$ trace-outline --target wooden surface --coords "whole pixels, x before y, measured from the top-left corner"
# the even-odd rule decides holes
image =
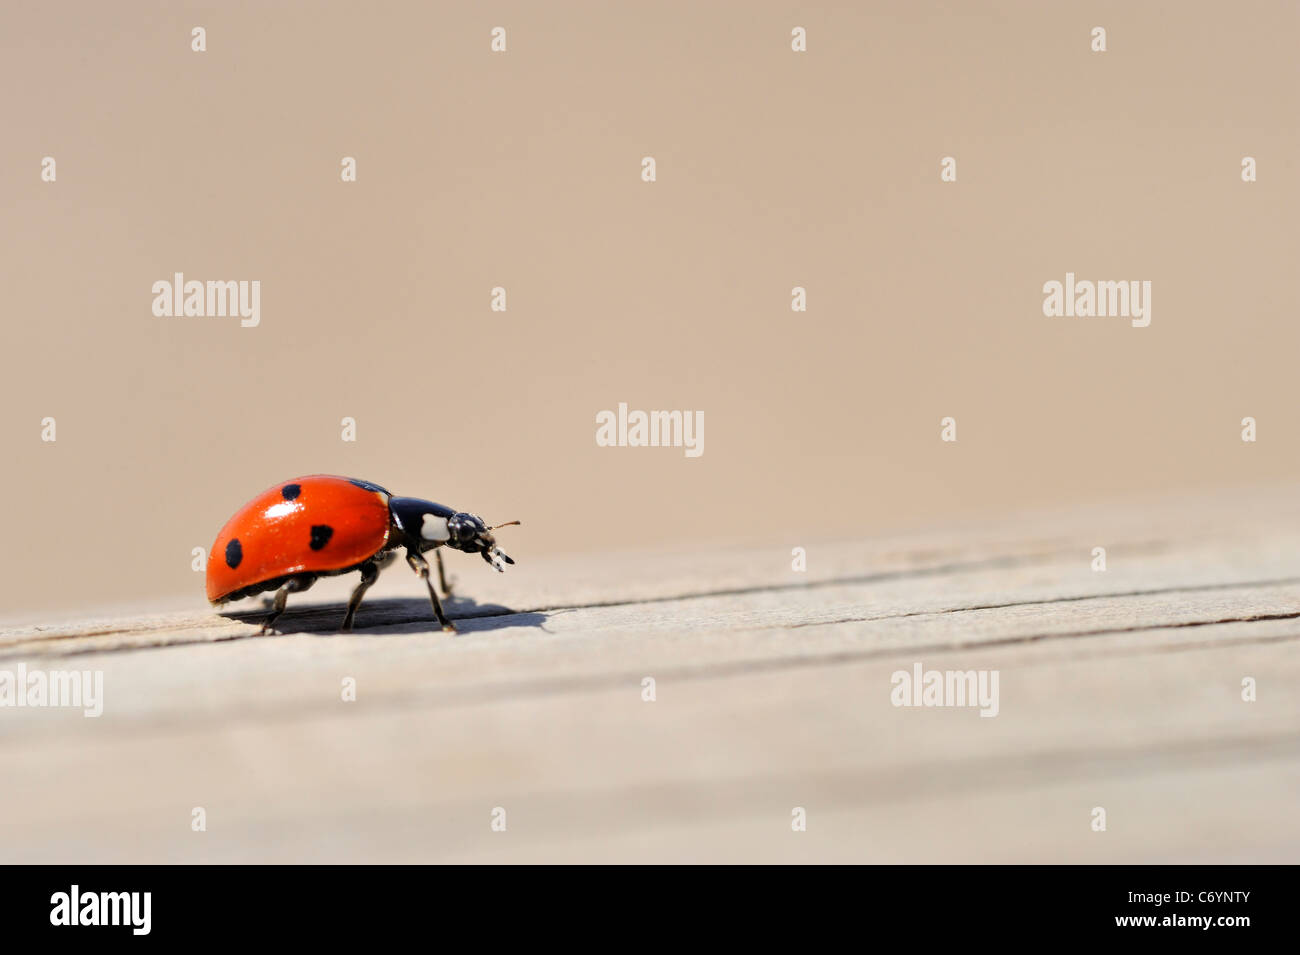
[[[6,862],[817,861],[956,862],[1075,861],[1297,861],[1300,857],[1300,509],[1293,494],[1272,491],[1163,499],[891,538],[818,543],[791,539],[762,546],[530,561],[525,553],[506,576],[460,554],[448,560],[460,595],[447,604],[461,634],[432,632],[419,583],[403,566],[390,568],[362,607],[354,635],[335,634],[348,582],[329,581],[291,603],[279,635],[257,637],[255,624],[201,607],[196,574],[194,610],[0,629],[0,668],[102,669],[106,711],[96,720],[65,709],[0,709],[0,859]],[[1000,714],[982,719],[975,710],[892,706],[890,674],[919,662],[927,669],[998,669]],[[808,571],[791,571],[791,546],[807,547]],[[1107,547],[1107,571],[1091,570],[1094,546]],[[807,832],[791,831],[793,807],[807,810]],[[1258,700],[1241,700],[1242,678],[1257,680]],[[192,808],[206,810],[207,831],[191,831]],[[343,679],[356,679],[357,701],[341,700]],[[642,678],[655,679],[656,701],[642,701]],[[1106,832],[1090,828],[1097,806],[1107,810]],[[494,808],[506,809],[506,831],[491,830]]]

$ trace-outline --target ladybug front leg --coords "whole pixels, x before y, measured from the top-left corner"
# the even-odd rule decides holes
[[[441,590],[444,597],[450,597],[452,593],[451,586],[445,574],[443,560],[441,554],[442,552],[440,548],[434,550]]]
[[[441,626],[444,631],[455,632],[455,628],[444,614],[435,589],[430,578],[430,568],[428,563],[422,555],[413,550],[408,550],[407,555],[408,562],[412,568],[426,583],[432,607]]]
[[[271,626],[274,622],[284,611],[288,594],[307,590],[314,582],[315,578],[310,576],[292,577],[278,589],[271,612],[262,624],[259,634],[265,634],[271,632]]]

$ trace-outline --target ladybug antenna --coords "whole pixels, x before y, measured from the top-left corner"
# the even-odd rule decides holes
[[[509,526],[517,525],[521,525],[521,521],[516,520],[492,526],[487,529],[490,531],[495,530],[502,527]]]

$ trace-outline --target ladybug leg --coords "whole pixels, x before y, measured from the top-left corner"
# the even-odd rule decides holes
[[[343,633],[351,631],[356,611],[366,592],[379,576],[379,568],[374,562],[368,562],[360,568],[361,580],[351,595],[344,620],[340,629]]]
[[[407,550],[407,560],[411,567],[426,584],[433,609],[444,631],[455,632],[455,628],[445,616],[430,577],[430,568],[426,559],[420,554],[413,550]]]
[[[314,578],[308,577],[293,577],[280,587],[276,594],[271,612],[264,621],[259,634],[265,634],[271,631],[271,626],[274,622],[284,611],[288,594],[307,590],[314,582]]]
[[[453,592],[445,574],[441,548],[434,550],[435,555],[440,586],[444,597],[450,597]]]

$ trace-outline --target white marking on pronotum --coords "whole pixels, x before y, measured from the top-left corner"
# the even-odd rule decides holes
[[[450,539],[447,520],[428,513],[423,516],[421,531],[421,537],[426,540],[444,542]]]

